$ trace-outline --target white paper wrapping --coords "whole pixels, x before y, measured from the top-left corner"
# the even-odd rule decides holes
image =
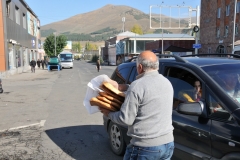
[[[99,95],[97,94],[102,90],[98,88],[100,87],[99,86],[105,81],[109,82],[110,80],[110,78],[106,75],[100,75],[94,78],[89,82],[87,86],[88,86],[87,88],[86,95],[84,99],[83,104],[87,110],[89,114],[94,114],[92,113],[100,112],[100,109],[99,111],[98,106],[91,106],[90,103],[90,99]]]

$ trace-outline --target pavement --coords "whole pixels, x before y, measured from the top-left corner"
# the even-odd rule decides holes
[[[51,72],[46,69],[36,69],[35,73],[33,73],[29,70],[23,73],[13,75],[8,77],[2,78],[2,83],[4,92],[0,96],[0,115],[1,119],[0,124],[0,160],[4,159],[8,160],[23,159],[58,159],[56,158],[52,158],[45,153],[43,153],[42,146],[42,135],[44,132],[43,125],[44,127],[45,120],[40,118],[48,116],[39,115],[38,111],[46,112],[46,107],[44,101],[48,95],[51,89],[48,89],[57,78],[58,72]],[[39,92],[35,91],[38,90]]]
[[[110,150],[108,143],[108,135],[102,125],[102,113],[97,113],[93,115],[89,115],[86,110],[82,105],[82,100],[84,99],[87,85],[90,79],[98,75],[103,74],[111,75],[115,67],[106,66],[102,68],[100,73],[96,71],[94,64],[81,62],[75,62],[73,69],[65,69],[61,71],[54,70],[52,71],[37,69],[34,74],[29,70],[23,73],[10,76],[2,79],[4,92],[0,96],[0,160],[19,160],[23,159],[40,160],[65,160],[80,159],[103,160],[112,159],[119,160],[123,158],[113,154]],[[64,91],[71,93],[66,95]]]

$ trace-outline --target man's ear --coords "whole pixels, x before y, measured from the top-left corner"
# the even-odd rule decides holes
[[[143,73],[143,68],[142,64],[139,64],[138,67],[139,72],[142,73]]]

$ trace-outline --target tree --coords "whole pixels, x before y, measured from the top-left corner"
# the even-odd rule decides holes
[[[72,44],[72,50],[76,52],[79,52],[80,54],[82,47],[80,43],[80,42],[76,42]]]
[[[98,50],[98,46],[94,44],[92,44],[88,42],[85,44],[85,50]]]
[[[131,30],[131,32],[135,32],[134,33],[142,35],[143,33],[141,26],[137,24],[135,24]]]
[[[49,56],[55,56],[55,36],[56,35],[52,34],[51,35],[47,37],[44,43],[43,47],[45,51],[45,53]],[[60,36],[56,36],[56,56],[61,52],[62,52],[64,48],[67,44],[67,38],[63,35],[58,35]]]

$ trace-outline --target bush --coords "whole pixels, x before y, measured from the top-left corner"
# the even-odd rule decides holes
[[[75,55],[74,58],[75,60],[81,58],[77,55]]]

